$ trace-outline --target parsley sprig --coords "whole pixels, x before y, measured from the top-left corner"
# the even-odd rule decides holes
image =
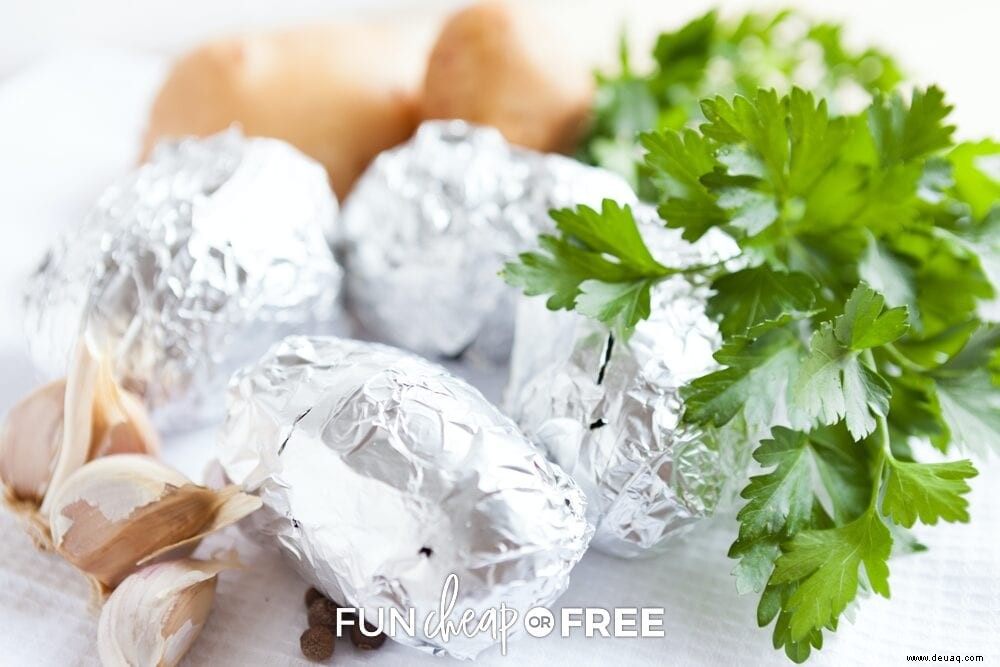
[[[650,130],[682,129],[703,118],[699,101],[710,94],[753,95],[759,87],[776,87],[784,94],[794,85],[805,86],[836,103],[837,111],[853,111],[862,106],[867,93],[891,91],[902,78],[898,67],[888,55],[874,48],[856,50],[845,46],[839,24],[812,21],[797,12],[787,10],[776,13],[749,13],[737,20],[726,20],[713,10],[694,19],[674,32],[663,32],[654,44],[652,71],[636,72],[624,38],[621,43],[619,72],[597,75],[597,92],[590,131],[579,152],[582,160],[619,172],[630,180],[644,198],[655,195],[648,173],[639,160],[641,153],[634,140],[638,132]]]
[[[541,238],[541,251],[525,253],[505,268],[506,279],[531,294],[549,294],[549,308],[574,309],[608,324],[626,338],[637,322],[649,315],[649,294],[658,282],[677,274],[712,285],[708,309],[724,335],[715,370],[683,387],[686,423],[719,427],[740,422],[769,429],[769,437],[747,444],[763,472],[750,477],[742,493],[739,534],[729,550],[739,591],[760,593],[757,622],[773,626],[774,645],[798,663],[806,659],[863,591],[889,597],[889,558],[895,544],[913,544],[904,531],[918,523],[969,520],[966,495],[976,470],[969,460],[925,464],[915,459],[912,444],[925,440],[947,454],[954,449],[983,454],[1000,446],[1000,327],[990,321],[1000,286],[1000,184],[988,161],[1000,159],[1000,144],[990,141],[954,144],[943,92],[933,87],[909,95],[875,93],[869,109],[854,115],[833,117],[826,102],[796,87],[783,97],[773,90],[702,100],[703,123],[696,129],[660,130],[641,135],[645,169],[655,185],[661,219],[693,242],[713,228],[732,236],[742,251],[738,263],[681,269],[664,265],[650,254],[630,209],[607,201],[600,212],[585,208],[554,212],[558,233]]]

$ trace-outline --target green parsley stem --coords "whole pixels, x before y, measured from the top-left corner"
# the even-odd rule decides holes
[[[869,511],[876,511],[886,465],[892,460],[889,431],[886,417],[882,415],[876,415],[876,435],[875,440],[878,444],[878,448],[875,454],[875,458],[872,462],[873,473],[871,495],[869,507]],[[871,349],[867,349],[861,354],[863,362],[872,369],[876,368],[874,357]],[[892,345],[885,345],[886,349]]]
[[[894,344],[888,343],[883,346],[883,348],[896,364],[902,368],[917,373],[926,373],[929,369],[912,361],[896,348]]]
[[[876,511],[879,498],[879,494],[886,465],[892,456],[889,445],[889,435],[887,421],[884,417],[880,416],[877,419],[877,439],[879,446],[872,464],[873,475],[869,511]]]
[[[725,268],[726,259],[713,263],[692,266],[680,269],[669,268],[667,273],[661,274],[663,278],[673,275],[684,275],[707,274],[709,278],[714,277],[709,274],[710,271],[717,269]]]
[[[892,453],[891,449],[891,445],[887,419],[884,417],[877,418],[879,434],[882,445],[882,449],[887,460],[891,462],[895,461],[895,458]]]

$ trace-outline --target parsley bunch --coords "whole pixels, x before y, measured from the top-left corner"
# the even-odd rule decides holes
[[[650,313],[650,288],[677,272],[713,287],[707,310],[718,322],[724,343],[715,356],[720,368],[684,386],[685,422],[717,428],[741,422],[770,429],[769,438],[747,444],[764,473],[751,477],[743,490],[739,533],[730,550],[738,590],[761,594],[756,621],[763,627],[773,622],[774,645],[796,662],[804,661],[863,590],[889,597],[889,557],[894,548],[916,545],[905,531],[917,522],[967,521],[967,480],[977,474],[969,459],[934,464],[917,462],[911,445],[924,440],[941,450],[985,453],[1000,446],[1000,327],[990,322],[1000,284],[1000,144],[990,141],[954,144],[943,92],[932,87],[909,96],[876,94],[868,110],[833,118],[826,103],[797,88],[784,96],[762,89],[752,96],[716,97],[701,101],[705,121],[699,128],[643,133],[644,165],[656,187],[661,218],[693,242],[715,227],[730,235],[742,250],[738,263],[681,269],[660,264],[646,248],[629,207],[606,201],[599,212],[584,207],[554,212],[558,234],[541,237],[541,248],[506,266],[505,278],[530,294],[549,294],[548,307],[573,309],[607,323],[623,336]]]
[[[644,199],[653,195],[635,143],[636,133],[653,129],[680,129],[702,119],[699,101],[708,94],[753,95],[759,87],[774,87],[784,94],[794,85],[803,86],[837,103],[837,111],[856,111],[866,104],[872,92],[892,90],[903,77],[891,57],[875,49],[853,50],[844,45],[839,24],[812,22],[791,10],[773,14],[749,13],[737,21],[722,20],[714,10],[694,19],[676,31],[661,33],[654,46],[652,71],[641,73],[635,71],[624,38],[620,48],[620,72],[598,75],[592,126],[578,156],[583,160],[615,171],[628,178]]]

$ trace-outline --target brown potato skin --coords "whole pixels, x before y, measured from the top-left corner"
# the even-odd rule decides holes
[[[428,39],[424,36],[378,24],[342,24],[223,39],[201,45],[177,61],[153,103],[142,154],[145,158],[161,138],[187,135],[206,136],[238,123],[248,136],[268,136],[286,140],[324,165],[337,196],[343,198],[362,171],[379,152],[407,140],[419,122],[419,85]]]
[[[526,6],[506,2],[488,1],[472,5],[452,15],[445,23],[431,51],[424,80],[423,113],[426,118],[457,118],[496,127],[513,143],[541,151],[570,152],[575,146],[585,126],[593,95],[593,82],[588,70],[568,57],[557,26],[548,26]]]

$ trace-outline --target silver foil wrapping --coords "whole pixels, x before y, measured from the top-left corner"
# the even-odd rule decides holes
[[[592,529],[584,518],[584,494],[564,472],[544,458],[515,426],[478,392],[437,365],[391,347],[351,340],[291,336],[275,346],[260,362],[237,373],[230,386],[229,413],[219,440],[219,457],[228,477],[262,498],[265,507],[250,517],[254,531],[277,544],[302,576],[342,604],[364,608],[367,616],[414,609],[418,632],[414,637],[397,634],[395,640],[436,653],[469,659],[497,641],[488,634],[455,637],[445,642],[422,633],[425,616],[438,608],[448,574],[459,576],[454,618],[471,608],[478,617],[502,602],[523,614],[532,606],[551,603],[567,586],[569,573],[586,548]]]
[[[727,491],[727,482],[744,464],[731,428],[721,432],[688,427],[679,422],[684,409],[679,390],[686,382],[717,368],[712,356],[720,344],[720,331],[705,311],[709,288],[676,275],[653,288],[651,318],[639,323],[628,341],[615,340],[605,325],[571,312],[546,310],[544,297],[520,300],[510,374],[504,402],[507,412],[537,445],[580,484],[588,496],[588,518],[597,526],[593,545],[604,552],[627,557],[651,554],[663,548],[670,537],[714,510]],[[711,233],[695,245],[683,241],[678,232],[652,223],[641,225],[645,239],[656,259],[669,266],[689,266],[729,259],[737,249],[724,234]],[[638,218],[656,219],[646,208],[638,208]]]
[[[341,273],[325,240],[339,210],[322,167],[285,143],[270,139],[249,139],[232,130],[204,139],[187,139],[160,145],[146,164],[106,190],[81,226],[74,228],[54,245],[28,282],[25,295],[26,327],[32,355],[40,366],[52,375],[64,374],[69,352],[83,327],[111,353],[122,381],[145,397],[161,427],[174,428],[192,425],[222,412],[225,383],[234,369],[260,356],[275,340],[308,324],[337,321]]]
[[[536,245],[538,233],[553,226],[547,211],[579,204],[598,205],[605,197],[627,202],[635,199],[627,183],[618,176],[562,156],[537,153],[509,145],[496,130],[456,121],[432,121],[424,123],[410,142],[381,154],[367,170],[344,203],[339,242],[346,270],[349,308],[370,336],[432,357],[447,358],[462,354],[489,365],[507,361],[512,337],[515,291],[497,277],[505,260]]]

